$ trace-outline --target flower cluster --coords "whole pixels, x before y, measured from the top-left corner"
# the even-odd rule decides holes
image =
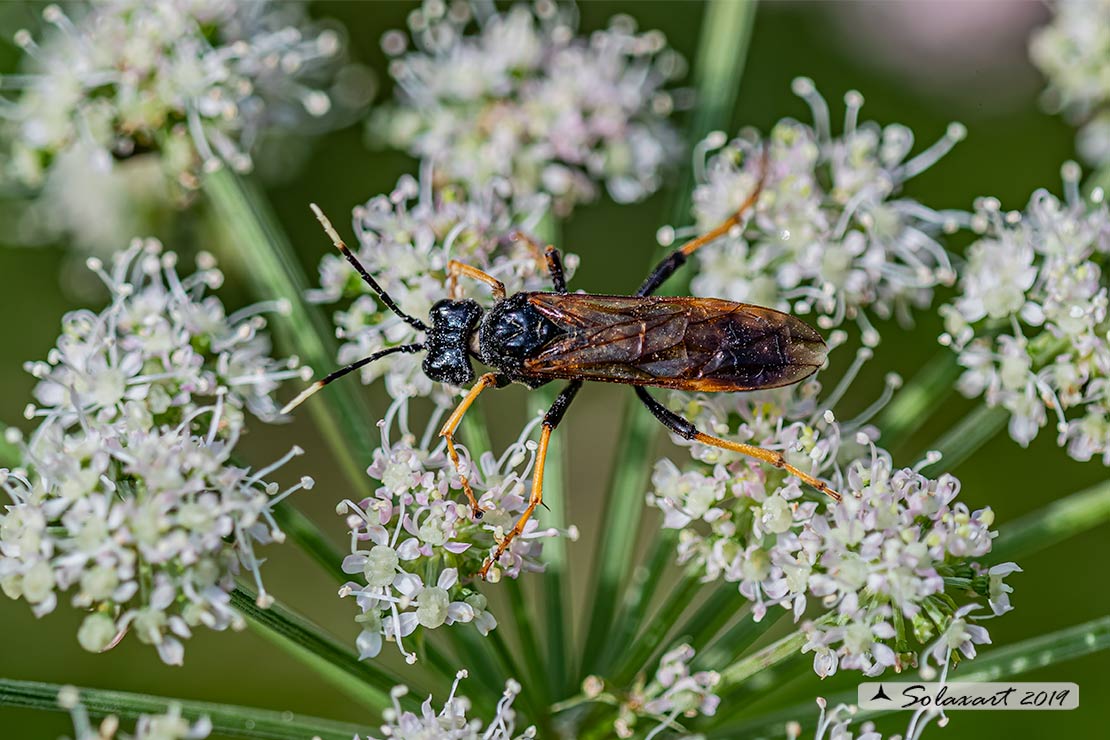
[[[1108,293],[1102,278],[1102,266],[1110,249],[1110,212],[1099,189],[1088,202],[1079,194],[1079,168],[1072,162],[1063,167],[1065,196],[1062,200],[1043,189],[1034,193],[1024,213],[1002,212],[998,200],[987,198],[977,202],[975,225],[982,237],[969,247],[955,302],[941,308],[946,331],[939,340],[958,353],[959,362],[966,370],[957,385],[966,396],[982,396],[989,406],[1001,406],[1010,414],[1009,434],[1025,447],[1054,415],[1058,441],[1077,461],[1100,457],[1110,465],[1110,346],[1107,341],[1110,324],[1107,317]]]
[[[713,693],[720,680],[720,675],[712,671],[691,672],[690,664],[696,653],[690,645],[683,644],[665,653],[652,680],[645,685],[641,679],[621,702],[614,728],[618,738],[633,738],[637,717],[647,717],[658,721],[656,727],[645,736],[650,740],[667,729],[682,729],[675,721],[680,717],[714,716],[721,699]]]
[[[452,258],[476,267],[501,280],[510,292],[549,286],[544,256],[514,234],[517,229],[527,235],[537,226],[543,213],[544,198],[533,199],[531,207],[516,211],[508,205],[509,187],[506,181],[496,181],[468,193],[458,186],[433,188],[430,168],[425,166],[420,179],[403,175],[392,193],[375,197],[353,211],[359,247],[354,251],[360,261],[405,312],[416,317],[427,317],[432,305],[448,295],[446,266]],[[419,341],[419,332],[386,309],[347,261],[337,254],[327,254],[320,263],[320,288],[310,292],[309,299],[322,304],[350,299],[349,307],[334,314],[341,343],[338,361],[344,365],[384,348]],[[364,384],[383,376],[391,397],[432,395],[439,388],[422,373],[420,355],[391,355],[360,370]],[[488,288],[464,277],[458,284],[463,293],[488,302]],[[575,255],[566,255],[563,262],[570,274],[577,263]]]
[[[510,679],[495,710],[495,716],[484,729],[481,720],[475,719],[468,720],[466,715],[471,706],[465,697],[456,696],[460,681],[468,676],[467,670],[461,670],[457,674],[443,707],[438,713],[433,709],[431,695],[422,703],[420,715],[402,709],[398,700],[409,692],[403,684],[390,691],[394,706],[383,713],[384,723],[380,729],[383,740],[418,738],[434,738],[438,740],[527,740],[536,737],[536,728],[528,727],[522,734],[516,735],[516,714],[511,705],[522,690],[520,683]],[[376,740],[371,736],[367,735],[367,740]]]
[[[436,164],[439,177],[471,187],[480,186],[493,177],[509,178],[518,194],[544,192],[552,195],[557,212],[566,214],[578,203],[595,200],[599,181],[617,202],[637,201],[659,189],[665,167],[673,158],[679,140],[667,118],[676,105],[667,83],[684,72],[682,59],[668,49],[662,32],[638,33],[631,17],[616,16],[608,27],[585,38],[576,35],[575,8],[547,0],[539,0],[532,9],[520,3],[499,14],[491,4],[428,0],[409,16],[410,34],[394,30],[383,36],[383,48],[394,58],[389,69],[397,84],[398,102],[371,119],[371,132],[397,147]],[[467,32],[476,22],[478,32]]]
[[[202,717],[192,724],[182,716],[180,706],[175,704],[170,706],[165,714],[152,715],[140,714],[136,724],[134,734],[119,734],[119,717],[109,714],[95,728],[90,720],[87,708],[81,702],[78,690],[70,685],[59,690],[58,705],[69,712],[75,733],[75,740],[203,740],[210,735],[212,728],[211,720],[207,717]]]
[[[944,137],[924,151],[907,159],[914,145],[913,133],[905,126],[857,122],[864,99],[856,92],[847,93],[844,129],[840,136],[831,135],[828,106],[807,78],[799,78],[793,89],[810,104],[814,119],[812,126],[787,118],[776,125],[767,140],[750,131],[728,143],[722,132],[711,133],[695,150],[695,172],[699,181],[693,193],[695,233],[703,233],[728,220],[751,194],[766,167],[763,191],[744,227],[733,229],[722,242],[698,252],[699,272],[692,282],[693,292],[817,315],[818,326],[829,329],[851,319],[858,322],[869,345],[879,341],[867,312],[884,319],[893,315],[908,321],[911,309],[929,306],[936,285],[952,283],[955,276],[939,235],[960,225],[960,215],[937,212],[897,194],[905,182],[931,166],[965,135],[963,127],[952,123]],[[668,227],[660,232],[660,241],[668,245],[678,234]]]
[[[340,589],[340,596],[354,596],[361,612],[356,618],[362,630],[356,642],[360,660],[377,656],[385,641],[393,641],[411,664],[417,657],[405,648],[402,641],[419,627],[433,629],[457,623],[472,623],[484,635],[497,626],[497,619],[488,611],[486,598],[473,585],[476,574],[504,534],[510,530],[527,505],[528,475],[535,461],[536,444],[528,439],[542,417],[526,426],[519,439],[498,458],[486,451],[475,464],[467,458],[467,475],[483,511],[482,519],[474,519],[466,501],[461,499],[459,478],[441,440],[433,436],[445,410],[439,407],[419,439],[408,430],[409,400],[400,396],[380,423],[382,442],[367,473],[380,484],[373,495],[359,502],[343,501],[338,508],[351,530],[351,552],[342,563],[343,572],[360,576],[361,582],[349,582]],[[523,572],[543,570],[538,558],[542,538],[561,535],[557,529],[542,529],[534,517],[487,575],[493,583],[503,577],[518,578]],[[565,534],[573,539],[578,535],[573,527]]]
[[[1069,120],[1080,127],[1077,144],[1081,156],[1092,165],[1100,166],[1110,162],[1110,3],[1106,0],[1058,0],[1053,3],[1054,17],[1051,23],[1034,34],[1030,44],[1030,57],[1048,79],[1049,85],[1045,95],[1046,105],[1053,110],[1064,113]]]
[[[159,151],[165,171],[184,187],[195,187],[198,168],[222,160],[238,170],[251,169],[251,150],[269,127],[294,125],[299,117],[325,115],[331,106],[328,94],[316,87],[339,55],[341,40],[335,31],[312,32],[299,27],[303,13],[297,5],[200,0],[193,2],[109,0],[95,4],[73,21],[56,5],[46,6],[43,16],[54,29],[39,43],[26,31],[18,32],[15,40],[28,53],[28,73],[16,78],[22,90],[5,116],[18,128],[13,138],[12,166],[20,179],[38,185],[55,157],[80,146],[96,169],[108,169],[113,161],[149,151]]]
[[[277,418],[273,392],[283,379],[303,375],[295,360],[280,363],[272,359],[261,313],[277,306],[262,304],[228,315],[217,298],[203,294],[223,279],[205,255],[198,271],[182,279],[175,270],[176,257],[156,242],[138,242],[114,257],[110,268],[90,259],[111,294],[110,305],[99,313],[81,310],[65,315],[61,337],[44,362],[28,363],[28,369],[39,381],[26,415],[40,423],[22,446],[26,470],[0,471],[0,487],[12,502],[0,514],[0,586],[9,597],[26,599],[39,617],[54,610],[60,595],[70,591],[73,606],[90,611],[77,634],[81,645],[92,652],[106,650],[131,630],[171,665],[183,662],[183,640],[197,625],[217,629],[242,627],[242,617],[229,606],[235,575],[244,567],[255,577],[261,603],[267,603],[254,547],[283,537],[270,512],[276,501],[313,483],[308,477],[282,492],[267,476],[301,451],[297,447],[274,464],[254,473],[231,460],[248,411],[267,420]]]
[[[801,621],[812,603],[818,604],[823,615],[802,625],[809,638],[802,651],[815,653],[814,670],[823,677],[843,667],[873,675],[917,661],[918,646],[943,633],[966,658],[974,656],[974,644],[988,641],[984,629],[966,624],[966,607],[956,609],[957,598],[976,606],[981,596],[1000,614],[1010,608],[1003,577],[1018,568],[1010,563],[988,570],[972,560],[989,555],[993,536],[991,509],[972,511],[957,500],[960,482],[948,474],[933,480],[918,471],[938,458],[931,456],[914,468],[894,469],[890,455],[873,444],[878,432],[862,418],[840,424],[828,409],[845,385],[823,403],[817,401],[818,384],[814,380],[797,389],[734,396],[694,397],[683,409],[701,429],[782,452],[790,463],[811,475],[827,477],[842,496],[839,502],[805,490],[797,479],[736,454],[692,443],[691,455],[703,464],[684,472],[668,459],[657,463],[649,502],[664,513],[664,527],[680,530],[678,561],[694,563],[704,571],[704,580],[734,582],[752,605],[753,618],[761,621],[770,607],[780,607]]]
[[[882,734],[877,732],[873,723],[865,722],[854,731],[851,726],[854,716],[858,710],[854,705],[840,704],[828,710],[827,700],[820,697],[816,701],[820,710],[813,736],[814,740],[883,740]],[[947,723],[947,717],[936,709],[916,710],[911,717],[905,733],[888,736],[887,740],[920,740],[925,729],[935,718],[940,717],[936,725],[943,728]],[[786,728],[786,737],[790,740],[799,740],[802,736],[802,725],[798,722],[789,722]]]

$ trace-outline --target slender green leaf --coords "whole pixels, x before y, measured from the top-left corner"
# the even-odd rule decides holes
[[[802,631],[798,630],[770,644],[758,651],[737,661],[721,671],[721,686],[722,690],[741,684],[760,671],[767,669],[798,653],[807,639]]]
[[[993,545],[990,556],[992,562],[1000,562],[1025,557],[1110,521],[1110,481],[1105,481],[1090,488],[1070,495],[1001,528],[999,536]]]
[[[779,620],[769,617],[757,622],[752,618],[748,607],[736,623],[708,645],[695,659],[697,665],[707,670],[718,670],[720,666],[733,664],[761,637],[776,624],[787,616],[783,615]]]
[[[982,654],[974,660],[962,663],[958,669],[950,674],[949,679],[972,682],[997,682],[1034,670],[1057,664],[1110,648],[1110,615]],[[771,736],[782,735],[787,721],[802,721],[814,717],[816,710],[813,701],[804,701],[773,713],[762,714],[743,722],[720,727],[709,736],[724,738]],[[854,704],[857,698],[855,689],[827,696],[828,705]],[[858,721],[877,716],[882,712],[861,711],[856,717]]]
[[[613,477],[609,486],[599,534],[596,575],[590,592],[595,596],[586,629],[579,677],[602,671],[608,664],[605,659],[612,621],[620,600],[621,588],[627,581],[651,468],[650,456],[659,432],[659,424],[638,402],[630,401],[624,414]],[[738,94],[756,11],[755,0],[713,0],[706,7],[694,70],[694,84],[697,100],[687,131],[687,142],[700,141],[709,131],[728,126]],[[674,223],[683,223],[688,219],[693,180],[692,169],[685,167],[678,181],[670,211]],[[680,274],[667,287],[681,287],[687,278]],[[664,256],[665,251],[659,250],[652,264]]]
[[[358,660],[356,655],[336,639],[325,634],[322,629],[277,603],[265,609],[257,606],[255,594],[240,586],[232,594],[232,606],[242,613],[257,631],[362,704],[378,712],[391,705],[389,693],[393,686],[403,683],[410,684],[377,664]],[[426,690],[416,690],[416,694],[427,694]]]
[[[714,588],[708,597],[686,620],[676,633],[676,639],[688,643],[697,651],[701,651],[748,602],[739,592],[735,584],[723,583]]]
[[[610,631],[610,638],[604,647],[607,653],[602,661],[606,666],[617,660],[627,645],[633,640],[649,604],[658,586],[662,583],[664,570],[675,559],[674,548],[677,538],[677,530],[661,530],[652,541],[645,565],[637,566],[632,572],[629,583],[625,590],[620,609]]]
[[[522,658],[527,674],[513,676],[518,680],[523,680],[525,676],[537,675],[541,671],[544,664],[530,611],[527,606],[524,589],[517,579],[508,579],[503,583],[508,597],[515,627],[522,650]],[[552,704],[552,689],[545,680],[531,683],[529,689],[539,695],[537,699],[546,704]]]
[[[658,648],[664,644],[664,640],[681,615],[690,605],[701,585],[694,571],[688,569],[672,588],[666,599],[649,621],[645,630],[632,641],[622,652],[614,676],[616,685],[623,686],[631,682],[634,677],[645,669],[647,661]]]
[[[88,688],[78,688],[80,702],[94,718],[113,714],[123,720],[136,720],[140,715],[165,713],[173,704],[179,706],[183,717],[192,721],[205,716],[212,722],[214,733],[231,737],[270,740],[305,740],[318,737],[322,740],[350,740],[357,733],[362,733],[367,727],[297,714],[225,704],[175,699],[144,694]],[[62,685],[0,678],[0,705],[54,711],[67,711],[58,706],[58,695]]]
[[[303,296],[308,283],[289,242],[265,198],[253,184],[241,178],[225,166],[202,177],[202,186],[215,211],[235,241],[233,253],[240,256],[244,274],[253,293],[261,300],[285,299],[290,307],[290,317],[272,323],[272,329],[283,346],[300,357],[319,374],[336,366],[336,348],[333,328],[319,309],[306,303]],[[346,474],[354,485],[362,485],[365,478],[363,471],[373,448],[371,416],[357,383],[335,383],[306,405]],[[331,250],[326,238],[321,234],[321,246]],[[306,203],[305,218],[311,218]]]

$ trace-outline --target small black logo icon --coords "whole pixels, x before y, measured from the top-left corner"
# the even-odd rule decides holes
[[[880,699],[883,699],[888,701],[892,701],[890,697],[886,694],[881,683],[876,694],[872,697],[872,701]]]

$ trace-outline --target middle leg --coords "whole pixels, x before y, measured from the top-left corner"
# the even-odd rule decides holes
[[[501,557],[516,537],[522,534],[524,528],[536,508],[542,504],[542,489],[546,457],[551,434],[561,421],[567,409],[582,385],[582,380],[572,380],[557,397],[544,418],[534,470],[531,494],[529,504],[514,526],[498,544],[492,556],[486,560],[479,572],[480,578],[485,579],[490,569]]]
[[[529,235],[521,231],[517,231],[512,234],[511,239],[525,242],[544,263],[552,280],[554,292],[563,294],[567,293],[565,273],[560,253],[558,249],[552,245],[548,245],[544,248]]]
[[[782,453],[747,444],[722,439],[698,431],[691,422],[672,412],[655,399],[642,387],[636,385],[635,390],[640,399],[654,416],[667,427],[686,439],[749,456],[784,470],[819,491],[838,501],[842,497],[826,483],[787,463]]]
[[[462,470],[460,457],[454,443],[454,434],[465,413],[481,392],[490,387],[502,387],[509,383],[508,379],[495,373],[487,373],[482,375],[441,428],[439,435],[445,439],[449,455],[460,478],[462,487],[471,507],[473,518],[480,519],[483,515],[468,479]]]
[[[745,214],[756,204],[762,192],[768,169],[768,156],[765,150],[761,157],[758,179],[752,191],[732,216],[711,230],[685,243],[661,261],[634,295],[647,296],[652,294],[685,263],[694,252],[728,233],[733,227],[741,223]]]

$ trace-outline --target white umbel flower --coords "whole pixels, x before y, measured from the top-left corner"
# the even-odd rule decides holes
[[[827,400],[817,401],[819,386],[814,382],[769,393],[696,396],[682,407],[701,429],[784,453],[789,462],[810,474],[829,479],[842,498],[838,502],[806,488],[796,479],[742,456],[682,440],[701,464],[684,471],[667,459],[657,463],[649,503],[663,511],[665,528],[679,529],[678,561],[697,565],[706,580],[732,582],[751,604],[753,618],[759,622],[772,609],[788,610],[808,634],[803,652],[814,654],[814,670],[823,677],[848,668],[872,676],[913,662],[929,640],[962,618],[952,605],[969,597],[994,604],[999,613],[1010,608],[1004,577],[1020,569],[1012,565],[988,569],[978,561],[990,555],[994,515],[989,507],[973,511],[957,500],[961,483],[951,475],[927,476],[920,470],[939,459],[932,455],[913,468],[895,469],[890,454],[873,444],[879,432],[866,424],[867,416],[839,424],[828,407],[848,387],[843,381]],[[870,352],[864,349],[849,374],[848,382]]]
[[[216,166],[221,160],[241,172],[252,168],[251,152],[268,129],[294,126],[298,120],[326,115],[332,103],[320,86],[334,66],[341,47],[339,35],[333,30],[315,31],[305,27],[301,7],[283,3],[212,0],[102,0],[71,18],[55,4],[42,12],[49,29],[38,42],[27,30],[16,33],[16,41],[28,55],[25,73],[4,80],[5,88],[16,88],[17,94],[3,115],[12,130],[11,170],[24,182],[37,186],[58,156],[78,148],[89,156],[86,166],[106,170],[114,161],[150,151],[158,151],[165,173],[182,186],[193,188],[201,167]]]
[[[459,670],[443,707],[438,712],[433,708],[431,695],[422,704],[419,714],[401,708],[399,699],[408,694],[408,687],[401,685],[396,687],[390,692],[393,706],[383,712],[383,724],[380,728],[380,739],[385,740],[427,738],[437,740],[528,740],[536,737],[536,729],[530,726],[518,735],[516,728],[516,712],[511,706],[523,689],[516,680],[507,680],[503,694],[495,707],[495,715],[487,724],[476,718],[467,719],[467,714],[471,708],[469,700],[457,693],[461,681],[469,676],[467,670]],[[377,740],[377,736],[367,735],[365,740]]]
[[[1030,57],[1047,77],[1049,85],[1044,96],[1047,107],[1056,112],[1062,112],[1071,122],[1080,127],[1077,144],[1080,155],[1091,165],[1100,166],[1110,162],[1110,0],[1057,0],[1050,5],[1055,13],[1052,21],[1033,35],[1030,44]]]
[[[748,220],[720,241],[697,252],[699,267],[691,285],[696,294],[772,306],[799,314],[816,314],[816,324],[825,330],[853,320],[860,325],[865,341],[873,345],[879,338],[869,317],[910,319],[911,311],[929,306],[935,286],[952,283],[955,276],[940,236],[960,224],[959,214],[937,212],[899,194],[904,183],[932,165],[965,135],[963,127],[954,123],[940,140],[911,158],[915,136],[906,126],[857,122],[864,98],[857,92],[847,93],[844,129],[838,136],[831,133],[828,106],[809,79],[799,78],[793,88],[811,106],[814,122],[808,125],[788,118],[778,123],[765,141],[750,131],[729,142],[721,131],[712,133],[696,147],[694,165],[698,183],[693,193],[694,233],[703,233],[728,219],[751,194],[766,163],[766,182]],[[678,234],[668,228],[660,232],[662,242],[670,243]]]
[[[283,538],[270,510],[287,495],[313,485],[307,477],[283,491],[268,476],[302,451],[297,447],[273,464],[254,472],[231,460],[245,426],[245,411],[277,419],[272,393],[283,379],[302,373],[295,364],[271,360],[260,312],[274,307],[261,305],[228,316],[217,298],[203,294],[221,280],[211,263],[184,279],[174,270],[175,256],[153,242],[138,242],[114,258],[110,270],[92,261],[111,293],[111,304],[101,312],[75,311],[64,317],[62,335],[46,361],[27,366],[40,381],[27,416],[40,422],[23,447],[25,470],[0,471],[0,488],[9,500],[0,515],[0,586],[9,597],[26,599],[39,617],[54,610],[61,595],[88,613],[76,637],[85,649],[96,652],[110,648],[128,632],[156,648],[165,663],[181,664],[184,640],[198,625],[218,630],[243,627],[243,618],[229,606],[235,575],[245,568],[254,578],[263,605],[270,600],[261,582],[256,546]]]
[[[340,597],[354,597],[361,613],[355,618],[362,630],[356,642],[360,659],[376,658],[385,642],[393,642],[410,663],[417,659],[403,641],[417,630],[472,623],[483,636],[497,626],[497,620],[487,608],[487,599],[477,588],[477,573],[500,539],[513,525],[526,506],[529,474],[535,461],[536,444],[529,439],[542,418],[537,416],[499,458],[488,452],[477,461],[467,458],[468,476],[483,511],[482,519],[474,519],[468,503],[460,497],[458,477],[440,438],[435,435],[446,409],[438,409],[419,438],[408,429],[409,400],[403,397],[395,400],[381,423],[382,441],[367,472],[379,485],[371,496],[359,502],[343,501],[336,510],[345,517],[351,533],[351,550],[341,569],[355,578],[340,589]],[[544,569],[539,557],[543,539],[560,535],[577,536],[573,527],[566,533],[543,527],[533,518],[491,571],[490,581]]]
[[[1100,459],[1110,465],[1110,355],[1108,306],[1110,299],[1103,277],[1103,264],[1110,249],[1110,211],[1099,188],[1085,199],[1079,189],[1080,170],[1073,162],[1062,167],[1065,194],[1063,200],[1043,189],[1034,193],[1024,212],[1003,212],[997,200],[985,197],[977,202],[974,225],[982,237],[970,246],[954,303],[940,307],[946,330],[939,340],[953,349],[965,370],[957,386],[967,397],[982,396],[988,405],[1003,407],[1009,414],[1009,436],[1027,446],[1050,420],[1055,423],[1058,443],[1076,460]]]
[[[607,28],[584,37],[576,35],[575,8],[543,0],[533,7],[518,3],[499,14],[492,4],[430,0],[409,16],[410,34],[392,30],[383,37],[383,48],[395,58],[389,70],[397,83],[397,104],[371,119],[371,132],[420,158],[433,161],[442,180],[480,188],[493,177],[509,179],[518,195],[542,192],[552,195],[556,210],[564,215],[578,203],[595,200],[601,182],[617,202],[637,201],[661,187],[664,170],[677,149],[677,136],[668,118],[675,104],[666,84],[684,70],[682,60],[668,48],[661,31],[637,32],[631,17],[616,16]]]

